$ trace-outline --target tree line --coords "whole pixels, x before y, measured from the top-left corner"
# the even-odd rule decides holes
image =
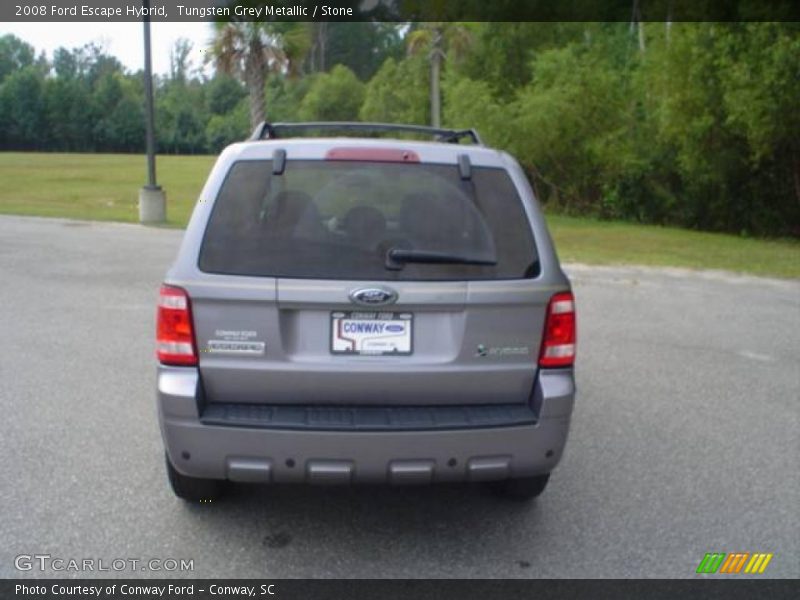
[[[475,127],[489,144],[508,150],[521,161],[539,196],[551,209],[566,213],[756,235],[800,237],[800,25],[795,23],[436,23],[402,25],[379,23],[231,23],[215,25],[214,41],[208,52],[214,75],[192,64],[190,43],[180,39],[172,50],[170,74],[155,77],[157,142],[159,153],[215,153],[230,142],[243,139],[257,121],[359,120]],[[57,50],[49,60],[17,37],[0,37],[0,149],[9,150],[100,152],[142,152],[144,144],[142,73],[131,73],[98,45]]]

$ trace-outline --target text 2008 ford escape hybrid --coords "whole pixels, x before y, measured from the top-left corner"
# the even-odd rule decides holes
[[[455,481],[488,482],[514,497],[534,497],[542,492],[564,449],[574,400],[575,308],[569,282],[560,267],[544,219],[521,168],[510,155],[483,146],[475,132],[405,126],[318,123],[261,125],[249,141],[228,147],[220,156],[202,192],[175,260],[160,291],[157,329],[158,407],[170,481],[177,496],[193,501],[218,495],[223,481],[333,483],[383,482],[401,484]],[[434,142],[409,141],[411,133],[433,136]],[[398,131],[400,139],[375,138],[375,134]]]

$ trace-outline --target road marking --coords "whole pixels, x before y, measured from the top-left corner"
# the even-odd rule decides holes
[[[769,355],[744,350],[739,351],[739,355],[743,357],[762,362],[772,362],[776,359]]]

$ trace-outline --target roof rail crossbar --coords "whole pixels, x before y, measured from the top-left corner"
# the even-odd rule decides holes
[[[329,130],[347,132],[373,133],[378,132],[402,132],[423,134],[433,136],[437,141],[449,143],[460,143],[461,138],[469,138],[473,144],[483,145],[481,138],[474,129],[461,129],[461,130],[414,125],[381,123],[343,122],[321,122],[271,123],[263,122],[256,127],[251,135],[250,140],[278,139],[288,137],[296,137],[290,133],[314,130]]]

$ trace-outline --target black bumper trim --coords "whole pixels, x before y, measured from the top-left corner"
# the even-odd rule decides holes
[[[204,406],[200,419],[203,424],[208,425],[272,429],[343,431],[362,431],[445,430],[517,426],[535,424],[537,420],[534,412],[528,404],[429,406],[334,406],[312,405],[277,405],[218,403],[209,403]]]

